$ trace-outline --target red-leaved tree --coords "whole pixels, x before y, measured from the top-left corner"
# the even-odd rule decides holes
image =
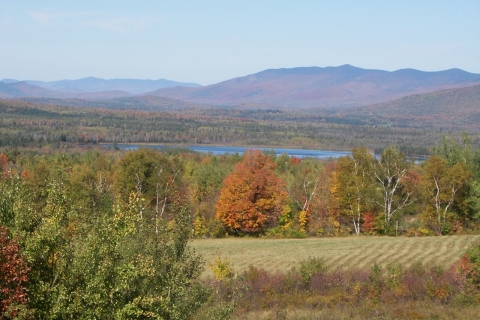
[[[0,226],[0,319],[4,318],[8,315],[15,317],[17,314],[19,306],[27,302],[27,296],[25,286],[24,286],[28,279],[27,277],[29,269],[24,261],[22,256],[19,252],[19,246],[14,240],[10,239],[10,234],[7,228]]]
[[[246,152],[244,155],[243,160],[235,165],[233,173],[226,177],[223,184],[216,207],[217,209],[216,218],[222,222],[228,233],[235,234],[257,234],[270,227],[276,225],[279,216],[285,208],[285,202],[287,195],[284,181],[275,174],[275,165],[268,155],[264,155],[259,150]]]

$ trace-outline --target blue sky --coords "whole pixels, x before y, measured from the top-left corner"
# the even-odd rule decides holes
[[[112,1],[108,0],[94,1],[26,1],[0,0],[0,79],[43,80],[77,79],[89,76],[104,78],[166,79],[185,82],[195,82],[206,85],[272,68],[285,68],[303,66],[336,66],[348,64],[364,68],[388,70],[411,68],[427,71],[435,71],[457,68],[480,74],[480,1],[405,0],[297,1],[228,0],[208,1],[160,0]]]

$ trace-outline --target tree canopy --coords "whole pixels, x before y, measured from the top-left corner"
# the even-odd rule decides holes
[[[285,202],[287,195],[284,181],[275,175],[275,166],[270,157],[257,150],[246,152],[242,161],[236,164],[232,173],[226,177],[218,199],[216,218],[222,222],[227,232],[235,234],[241,233],[250,234],[258,234],[268,228],[276,225],[279,216],[285,208]]]

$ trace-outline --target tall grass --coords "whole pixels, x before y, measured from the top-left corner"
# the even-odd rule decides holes
[[[480,309],[480,294],[465,291],[465,279],[458,274],[455,267],[446,269],[440,266],[427,266],[417,264],[405,269],[400,265],[392,264],[385,268],[375,265],[369,270],[327,270],[320,259],[312,258],[301,262],[299,268],[294,268],[286,272],[271,272],[251,266],[243,273],[220,281],[210,278],[206,280],[217,292],[218,303],[236,302],[236,317],[243,319],[254,318],[259,319],[266,315],[267,319],[305,319],[314,318],[339,319],[343,318],[366,319],[424,319],[428,318],[439,319],[475,319]],[[451,309],[461,311],[453,318]],[[446,311],[439,314],[439,309]]]

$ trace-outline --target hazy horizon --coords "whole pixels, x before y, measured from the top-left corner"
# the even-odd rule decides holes
[[[197,84],[190,81],[181,82],[169,79],[162,78],[156,79],[148,79],[126,78],[113,78],[107,79],[94,76],[87,76],[87,77],[75,79],[59,79],[47,81],[35,79],[20,79],[6,78],[0,79],[0,81],[9,80],[13,80],[21,82],[21,81],[44,82],[51,82],[70,81],[74,81],[83,80],[91,78],[110,81],[111,80],[127,80],[150,81],[162,81],[162,80],[174,82],[184,83]],[[232,78],[220,80],[218,83],[241,77],[248,76],[248,74],[243,75],[238,75]],[[383,70],[375,68],[368,69],[373,70],[379,70],[383,71],[392,72],[408,69],[412,69],[413,68],[405,68],[394,70],[389,71],[387,70]],[[444,70],[437,70],[427,71],[416,69],[415,70],[425,72],[435,72],[446,71],[450,69]],[[460,70],[470,73],[476,74],[480,74],[480,73],[474,73],[467,70],[460,69]],[[319,68],[339,67],[341,66],[326,66]],[[269,69],[267,69],[263,70],[252,73],[255,74]],[[309,68],[305,67],[299,66],[301,67],[291,67],[294,68]],[[290,69],[288,68],[274,68],[277,69]],[[367,69],[356,66],[352,66],[358,68]],[[310,66],[314,68],[319,66]],[[453,69],[458,69],[460,68],[450,68]],[[343,65],[349,65],[348,63]],[[207,86],[206,84],[201,86]],[[212,84],[217,84],[216,82]]]

